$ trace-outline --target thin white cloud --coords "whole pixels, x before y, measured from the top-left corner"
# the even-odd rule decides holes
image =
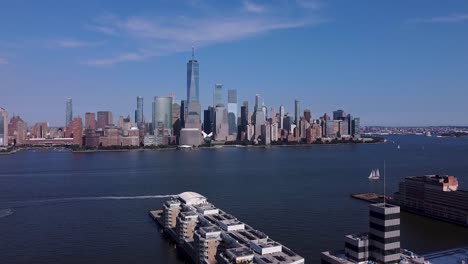
[[[463,22],[468,21],[468,14],[466,13],[462,14],[452,14],[445,16],[439,16],[426,19],[419,19],[413,20],[413,22],[428,23],[452,23]]]
[[[63,39],[55,41],[55,43],[58,47],[65,48],[76,48],[89,47],[101,45],[104,43],[102,41],[96,42],[83,41],[79,40],[71,39]]]
[[[142,61],[154,56],[156,56],[155,55],[149,52],[140,51],[138,52],[131,52],[119,54],[115,56],[110,58],[98,59],[93,59],[87,60],[82,62],[82,64],[96,66],[107,66],[119,63],[128,62],[133,62]]]
[[[4,57],[0,57],[0,65],[4,65],[9,64],[9,60],[8,59]]]
[[[251,13],[264,13],[268,11],[268,8],[265,6],[258,4],[255,3],[247,0],[244,0],[243,3],[244,12],[245,11]]]
[[[321,4],[319,2],[311,0],[296,0],[297,5],[302,8],[309,9],[319,9],[321,8]]]
[[[122,18],[109,14],[93,20],[93,24],[87,25],[87,29],[107,35],[120,36],[112,40],[117,43],[121,42],[132,51],[124,51],[99,58],[93,58],[82,62],[83,64],[100,66],[105,65],[111,65],[126,62],[144,61],[153,57],[185,51],[194,45],[198,48],[223,43],[235,41],[268,33],[273,31],[311,26],[326,22],[316,16],[296,15],[285,14],[279,10],[271,9],[264,13],[265,9],[246,0],[242,7],[247,8],[239,13],[239,9],[228,14],[212,12],[201,17],[188,17],[184,16],[174,17],[168,17],[160,16],[156,18],[137,16]],[[101,28],[106,30],[95,30]]]

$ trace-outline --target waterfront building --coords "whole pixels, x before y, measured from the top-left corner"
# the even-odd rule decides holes
[[[194,245],[195,257],[198,261],[198,263],[215,264],[217,263],[216,259],[217,251],[219,245],[221,241],[221,229],[215,225],[210,225],[202,227],[195,231],[194,240]]]
[[[255,131],[254,140],[257,140],[261,135],[261,126],[265,124],[265,113],[262,111],[256,111],[255,114]]]
[[[112,125],[106,126],[103,131],[103,135],[99,139],[99,145],[105,147],[115,146],[119,146],[120,140],[120,132],[118,128]]]
[[[255,126],[252,124],[248,124],[246,127],[246,136],[248,141],[252,141],[254,140],[255,132]]]
[[[351,132],[352,130],[351,135],[354,137],[359,137],[360,135],[360,119],[361,118],[357,117],[352,120],[352,123],[351,128],[352,126]]]
[[[270,135],[270,139],[273,143],[274,142],[278,141],[278,122],[277,124],[276,122],[271,124]]]
[[[13,116],[10,120],[10,121],[8,125],[8,140],[9,144],[16,145],[24,145],[27,137],[27,132],[28,128],[26,123],[18,116]],[[0,119],[0,132],[4,131],[4,127],[2,131],[2,127],[3,117],[1,121]]]
[[[323,117],[320,118],[320,122],[322,129],[322,137],[327,137],[328,135],[328,129],[327,125],[329,120],[330,120],[329,116],[325,113]]]
[[[299,124],[300,118],[300,102],[299,100],[295,100],[294,103],[294,115],[295,113],[294,120],[294,125],[295,123],[297,127],[298,126],[301,124]]]
[[[67,127],[70,122],[71,122],[73,118],[72,103],[72,98],[67,98],[66,101],[66,116],[65,127]]]
[[[204,110],[204,116],[203,127],[203,131],[207,134],[211,134],[209,133],[213,132],[214,122],[214,113],[215,115],[214,108],[211,106],[209,106],[207,110]]]
[[[217,141],[226,141],[227,138],[229,134],[228,113],[227,109],[223,106],[219,105],[215,107],[214,116],[213,129],[214,127],[214,140]]]
[[[182,100],[181,102],[180,109],[180,121],[182,129],[184,126],[185,128],[185,122],[187,115],[187,102],[186,100]]]
[[[342,110],[337,110],[333,112],[333,120],[344,120],[346,116],[346,113]]]
[[[223,85],[221,84],[215,84],[214,90],[213,93],[213,107],[221,106],[225,106],[223,95]]]
[[[84,131],[84,146],[89,147],[95,148],[99,146],[100,142],[100,134],[96,132],[96,130],[95,129],[87,128]],[[102,134],[102,131],[98,131],[101,132]]]
[[[468,226],[468,191],[458,189],[458,180],[453,176],[428,175],[426,176],[419,176],[407,177],[404,181],[399,184],[399,189],[394,195],[394,202],[401,206],[402,210],[408,211],[444,221],[462,225]]]
[[[135,123],[138,125],[142,123],[143,121],[143,117],[144,113],[143,111],[144,107],[143,103],[143,97],[141,96],[137,96],[137,108],[135,112]]]
[[[85,112],[85,129],[89,129],[96,130],[96,114],[91,112],[87,112],[86,114]]]
[[[309,127],[310,129],[310,124],[306,119],[305,117],[301,117],[300,119],[299,126],[299,131],[300,131],[299,135],[300,139],[305,139],[306,137],[306,131]]]
[[[176,228],[177,221],[177,217],[181,209],[181,204],[179,200],[177,199],[173,199],[166,201],[163,206],[163,219],[164,227],[169,229],[170,228]]]
[[[97,129],[99,129],[104,130],[106,126],[110,126],[114,124],[113,120],[113,116],[112,112],[108,111],[98,111],[97,114],[97,126],[96,124]]]
[[[279,128],[282,129],[284,129],[284,125],[285,111],[285,107],[282,105],[281,104],[279,111],[279,120],[280,124]]]
[[[265,124],[261,125],[261,144],[264,145],[270,145],[271,143],[271,127],[269,123],[267,121]]]
[[[79,117],[74,118],[68,125],[65,130],[65,137],[68,138],[73,138],[73,145],[79,145],[79,146],[83,145],[83,128],[82,121],[81,117],[77,116]]]
[[[314,143],[317,139],[321,138],[321,126],[315,123],[313,123],[312,126],[306,129],[306,142],[309,144]]]
[[[328,120],[326,123],[326,137],[331,138],[336,138],[339,131],[339,122],[334,122],[337,120]]]
[[[227,264],[304,264],[305,260],[290,249],[272,239],[264,233],[240,221],[233,216],[217,208],[201,195],[193,192],[185,192],[165,203],[162,210],[149,212],[170,238],[177,243],[177,247],[184,251],[191,259],[194,264],[210,264],[214,263]],[[173,216],[178,212],[175,229],[173,225]]]
[[[349,127],[350,127],[347,119],[344,120],[339,122],[339,134],[341,137],[350,135],[349,132]]]
[[[202,142],[202,138],[200,128],[182,128],[180,132],[179,146],[180,145],[195,146],[199,146]]]
[[[152,105],[152,121],[154,128],[154,135],[159,136],[172,135],[173,122],[172,121],[172,97],[168,96],[155,96]]]
[[[7,146],[8,144],[8,113],[4,108],[0,108],[0,146]]]
[[[369,208],[369,233],[362,233],[345,236],[345,248],[341,251],[327,251],[321,253],[322,264],[349,264],[366,263],[370,261],[370,263],[387,264],[406,263],[401,261],[402,257],[400,246],[400,207],[389,204],[382,203],[378,204],[371,204]]]
[[[38,122],[32,127],[31,132],[31,136],[34,138],[46,138],[49,131],[49,126],[47,122]]]
[[[284,117],[283,120],[283,129],[287,131],[289,132],[287,133],[291,133],[292,130],[293,132],[292,123],[292,118],[289,114],[288,112]]]
[[[198,221],[198,215],[196,212],[192,211],[183,211],[178,214],[176,226],[176,232],[178,240],[178,243],[191,242],[193,241],[193,237]]]
[[[238,115],[237,94],[237,90],[235,89],[229,89],[228,92],[228,109],[227,107],[228,113],[229,134],[230,135],[235,135],[237,132],[237,123]]]

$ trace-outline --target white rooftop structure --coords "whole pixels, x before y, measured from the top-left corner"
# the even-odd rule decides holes
[[[203,204],[207,203],[207,198],[197,193],[193,192],[184,192],[178,195],[181,201],[187,205],[192,205]]]

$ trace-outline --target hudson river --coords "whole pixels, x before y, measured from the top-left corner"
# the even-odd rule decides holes
[[[449,174],[458,177],[462,188],[468,189],[468,138],[431,138],[420,136],[390,136],[387,143],[363,145],[321,145],[306,147],[236,148],[208,149],[192,151],[165,151],[86,153],[27,151],[0,156],[0,263],[184,263],[173,246],[158,231],[156,225],[147,214],[148,210],[159,209],[164,201],[159,195],[177,194],[186,191],[194,191],[204,195],[215,205],[265,233],[306,258],[306,263],[319,263],[321,250],[342,249],[344,234],[368,231],[368,203],[350,199],[350,194],[369,191],[382,192],[383,180],[371,183],[367,178],[372,168],[380,168],[382,174],[384,159],[387,165],[387,187],[389,195],[397,189],[397,183],[406,176],[429,174]],[[422,253],[468,244],[468,229],[404,213],[401,226],[402,247]]]

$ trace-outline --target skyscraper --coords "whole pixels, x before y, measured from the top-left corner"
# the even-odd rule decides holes
[[[214,125],[213,123],[214,131],[214,139],[217,141],[225,141],[228,135],[229,130],[228,119],[228,112],[224,106],[219,105],[215,107],[214,120]]]
[[[241,131],[246,131],[246,127],[249,123],[248,116],[248,107],[244,105],[245,106],[241,106]]]
[[[295,126],[299,126],[300,114],[300,104],[299,100],[295,100],[295,106],[294,111],[295,109],[294,123],[297,125]]]
[[[229,89],[228,92],[228,116],[229,130],[229,134],[232,135],[237,133],[237,119],[238,113],[237,115],[238,110],[237,99],[237,90],[235,89]]]
[[[280,125],[279,127],[280,129],[284,129],[284,122],[285,112],[285,108],[282,104],[280,107],[279,114],[279,121]]]
[[[214,90],[213,93],[213,107],[221,106],[225,106],[223,98],[223,85],[221,84],[215,84]]]
[[[108,111],[98,111],[97,114],[97,129],[101,129],[103,130],[106,126],[113,125],[113,117],[112,112]]]
[[[254,113],[258,111],[259,109],[259,105],[260,95],[258,94],[256,94],[255,98]]]
[[[187,101],[189,105],[192,102],[199,102],[199,65],[197,60],[195,60],[194,53],[194,49],[192,46],[192,59],[188,61],[187,66]]]
[[[342,110],[337,110],[333,112],[333,120],[344,120],[346,115],[346,113]]]
[[[141,96],[137,96],[137,107],[135,115],[135,121],[137,125],[138,125],[143,122],[143,97]]]
[[[85,129],[89,129],[96,130],[96,117],[95,113],[90,112],[86,112],[88,113],[85,113]]]
[[[156,96],[153,103],[152,121],[154,129],[154,134],[159,136],[166,135],[172,135],[172,97]]]
[[[311,123],[312,119],[312,117],[311,110],[309,109],[305,109],[304,112],[304,117],[307,121],[307,122]]]
[[[213,132],[214,113],[214,108],[211,106],[209,106],[207,110],[204,110],[204,116],[203,127],[203,131],[207,134]]]
[[[0,108],[0,146],[7,146],[8,144],[8,113],[4,108]]]
[[[66,116],[65,127],[67,127],[70,122],[71,122],[73,118],[72,105],[72,98],[67,98],[66,101]]]

